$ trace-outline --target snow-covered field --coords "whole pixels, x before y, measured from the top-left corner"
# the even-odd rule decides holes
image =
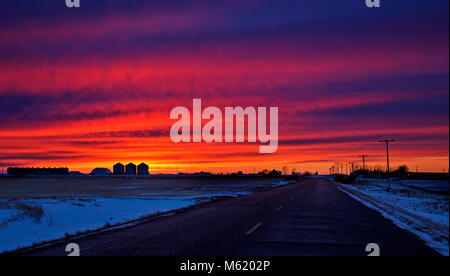
[[[170,211],[209,201],[215,198],[225,196],[234,196],[251,193],[257,190],[289,183],[287,182],[264,179],[234,180],[206,179],[129,179],[97,178],[75,179],[69,178],[65,179],[42,178],[38,179],[0,179],[0,253],[31,245],[35,243],[57,239],[69,234],[102,228],[106,225],[114,225],[157,213]]]
[[[437,194],[433,192],[428,192],[414,188],[432,187],[432,191],[443,191],[434,183],[427,183],[424,180],[402,183],[406,181],[395,181],[391,184],[392,192],[387,192],[387,184],[386,180],[369,179],[364,179],[350,185],[345,185],[339,184],[342,190],[369,207],[378,211],[385,217],[391,220],[397,225],[415,234],[429,245],[437,250],[442,254],[449,256],[449,198],[448,194]]]
[[[24,200],[20,203],[31,208],[35,207],[42,208],[43,212],[42,216],[35,216],[14,208],[14,202],[4,200],[0,201],[0,205],[10,204],[11,209],[0,209],[0,251],[16,250],[19,246],[27,246],[37,242],[51,240],[64,237],[66,233],[70,234],[74,234],[78,231],[94,230],[103,227],[107,223],[113,225],[154,213],[167,211],[182,208],[196,203],[196,199],[184,198],[144,199],[117,199],[97,198],[85,199],[67,199],[61,200],[47,199]]]

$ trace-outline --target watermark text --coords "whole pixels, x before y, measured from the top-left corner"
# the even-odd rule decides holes
[[[259,150],[260,153],[276,153],[278,146],[278,107],[270,107],[269,110],[265,107],[246,107],[245,109],[241,107],[225,107],[225,112],[224,120],[222,111],[217,107],[211,106],[202,110],[202,103],[201,99],[193,99],[192,122],[191,121],[191,113],[187,107],[177,107],[173,108],[170,114],[170,119],[178,121],[173,124],[170,131],[171,140],[175,143],[183,142],[188,143],[192,142],[197,143],[203,142],[210,143],[215,142],[219,143],[223,142],[228,143],[244,143],[247,137],[247,142],[255,144],[258,140],[261,144]],[[247,136],[245,131],[245,122],[247,119]],[[202,120],[209,120],[203,127]],[[223,122],[225,127],[225,132],[223,136]],[[267,114],[270,118],[267,125]],[[191,122],[192,124],[192,139],[191,136]]]

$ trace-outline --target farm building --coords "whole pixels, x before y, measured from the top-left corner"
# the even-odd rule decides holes
[[[149,166],[147,164],[143,163],[142,163],[138,165],[138,175],[149,175]]]
[[[123,164],[119,163],[118,163],[113,166],[113,173],[116,175],[121,175],[125,174],[125,166]]]
[[[127,164],[129,165],[126,165],[125,169],[126,173],[126,175],[136,175],[136,173],[137,169],[135,164],[131,163]]]
[[[96,168],[89,174],[92,175],[96,175],[101,176],[106,175],[110,175],[112,174],[110,170],[106,168]]]
[[[38,168],[28,167],[24,168],[18,167],[11,167],[7,169],[7,173],[10,175],[68,175],[69,173],[69,169],[67,168]]]

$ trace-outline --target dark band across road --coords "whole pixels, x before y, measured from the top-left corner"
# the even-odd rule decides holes
[[[375,211],[366,207],[339,190],[327,179],[311,179],[294,184],[263,192],[210,204],[189,210],[173,216],[159,218],[138,225],[96,234],[73,241],[80,245],[81,256],[97,255],[194,256],[264,256],[345,255],[367,255],[366,245],[373,242],[379,245],[381,255],[439,255],[436,251],[427,246],[412,234],[399,228]],[[65,243],[28,252],[31,255],[66,255]]]

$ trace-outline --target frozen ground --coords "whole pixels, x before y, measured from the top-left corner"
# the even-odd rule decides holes
[[[449,198],[448,193],[437,194],[436,191],[442,192],[442,188],[435,183],[427,183],[423,180],[419,181],[395,181],[391,184],[392,192],[387,192],[387,184],[386,180],[366,179],[350,185],[341,185],[341,189],[367,206],[376,210],[399,226],[413,233],[423,240],[430,246],[447,256],[449,255]],[[429,187],[433,192],[422,191],[414,187]]]
[[[289,184],[287,182],[270,179],[221,179],[209,178],[199,179],[183,178],[167,179],[99,178],[90,178],[81,178],[0,179],[0,252],[8,251],[40,242],[57,239],[69,234],[101,228],[106,225],[112,225],[129,221],[160,212],[170,211],[193,205],[223,196],[236,196],[275,186]]]

